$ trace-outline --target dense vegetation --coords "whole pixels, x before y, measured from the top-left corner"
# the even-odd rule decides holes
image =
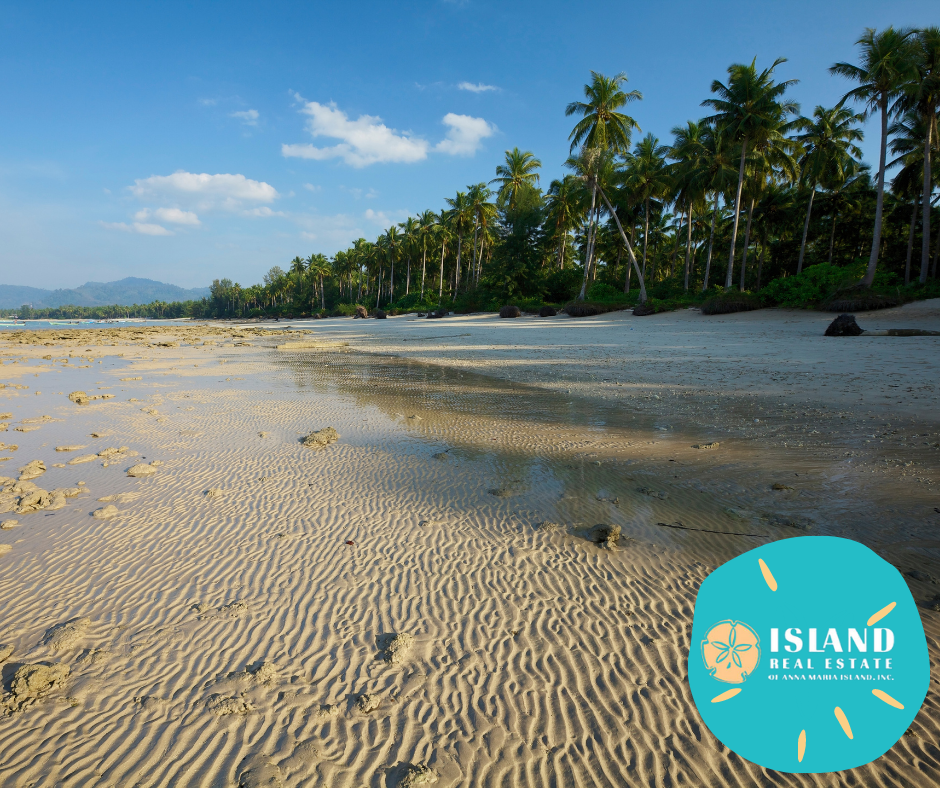
[[[491,181],[472,184],[449,200],[440,211],[427,210],[389,228],[372,242],[361,238],[331,258],[318,253],[269,270],[262,283],[245,288],[227,279],[213,281],[210,298],[195,302],[130,307],[129,315],[213,317],[352,314],[357,303],[394,312],[424,310],[440,305],[463,312],[497,309],[508,302],[533,311],[545,303],[584,302],[583,315],[640,301],[649,312],[705,302],[707,311],[731,311],[763,305],[824,305],[852,290],[860,309],[940,295],[937,278],[940,232],[935,196],[938,104],[940,100],[940,27],[906,31],[890,28],[861,35],[859,64],[837,63],[829,71],[853,85],[838,105],[803,114],[791,95],[797,81],[775,78],[783,58],[761,71],[755,62],[729,66],[726,81],[715,80],[703,105],[711,114],[675,127],[668,145],[649,133],[633,145],[638,123],[623,110],[643,94],[626,90],[627,77],[593,73],[582,100],[570,103],[565,113],[576,118],[565,175],[543,187],[540,161],[530,152],[513,148]],[[870,115],[880,124],[880,158],[875,175],[861,159],[862,122]],[[44,317],[91,316],[103,308],[41,310]]]

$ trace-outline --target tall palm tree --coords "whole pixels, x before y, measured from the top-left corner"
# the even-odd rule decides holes
[[[671,131],[675,139],[668,156],[674,161],[673,170],[673,188],[676,202],[684,206],[687,221],[686,226],[687,235],[684,268],[684,290],[689,290],[690,260],[692,248],[692,215],[693,205],[705,195],[698,176],[702,161],[706,155],[706,147],[704,141],[707,126],[701,121],[697,122],[689,120],[685,126],[675,126]]]
[[[793,138],[803,147],[803,154],[799,161],[803,184],[809,188],[809,197],[798,262],[797,275],[802,272],[811,213],[817,186],[828,188],[844,182],[860,167],[862,152],[856,143],[863,141],[863,133],[856,124],[863,118],[842,105],[829,109],[818,105],[814,110],[813,118],[801,117],[795,121],[795,126],[803,132]]]
[[[713,255],[715,229],[719,213],[719,198],[730,190],[734,182],[733,152],[730,143],[721,127],[709,127],[702,135],[701,141],[705,152],[698,161],[693,177],[703,193],[712,195],[713,202],[711,224],[709,235],[707,258],[702,290],[707,290],[709,284],[711,263]]]
[[[642,262],[642,269],[645,277],[647,266],[647,258],[651,200],[663,198],[668,194],[672,180],[665,156],[670,151],[668,146],[660,145],[658,139],[650,132],[640,141],[632,152],[626,156],[626,169],[624,183],[625,187],[634,194],[635,198],[642,201],[644,206],[644,232]]]
[[[568,234],[575,226],[583,210],[583,192],[579,187],[581,183],[572,175],[567,175],[561,180],[553,180],[548,190],[548,220],[559,240],[558,251],[558,267],[561,271],[564,267],[564,255]]]
[[[913,30],[888,28],[879,32],[872,28],[867,28],[865,32],[855,43],[860,46],[860,65],[839,62],[830,67],[830,72],[859,83],[857,87],[847,92],[840,103],[851,100],[861,102],[864,106],[863,117],[879,112],[881,123],[881,139],[874,229],[870,257],[866,273],[860,284],[871,288],[876,271],[881,240],[888,133],[888,120],[892,103],[915,73],[915,59],[911,41]]]
[[[572,102],[566,107],[565,116],[580,115],[582,119],[577,123],[569,136],[571,152],[579,147],[611,149],[618,152],[626,152],[630,149],[632,129],[640,129],[634,118],[618,111],[629,103],[642,99],[642,94],[636,90],[625,92],[622,87],[628,80],[626,74],[622,72],[611,78],[592,71],[592,81],[584,86],[585,101]]]
[[[466,192],[458,191],[454,199],[446,198],[445,202],[450,206],[446,212],[446,222],[452,229],[457,239],[457,250],[454,293],[458,292],[460,283],[462,240],[473,220],[473,209],[469,198]]]
[[[398,224],[403,233],[403,236],[401,244],[407,255],[406,259],[407,263],[406,278],[406,296],[410,291],[410,273],[412,253],[416,247],[420,222],[413,217],[408,217],[405,222]]]
[[[496,215],[496,205],[490,201],[492,193],[484,182],[468,186],[467,193],[473,219],[474,232],[473,241],[473,252],[474,256],[471,272],[471,277],[474,283],[478,283],[482,265],[482,256],[483,246],[487,237],[487,230],[494,220]],[[482,229],[482,237],[478,239]],[[480,241],[478,249],[478,240]]]
[[[321,301],[321,309],[325,309],[325,297],[323,284],[324,276],[327,276],[333,272],[328,259],[323,253],[318,253],[309,255],[306,261],[307,266],[306,271],[308,276],[319,283],[319,289]],[[317,289],[313,288],[312,297],[315,293]],[[313,311],[313,304],[311,298],[311,311]]]
[[[419,226],[418,233],[421,242],[422,254],[422,262],[421,289],[420,293],[422,302],[424,297],[426,271],[427,249],[427,242],[429,238],[433,233],[438,222],[438,216],[433,212],[429,210],[424,210],[418,217]]]
[[[921,203],[923,228],[922,233],[921,264],[919,278],[921,284],[926,283],[929,257],[931,205],[931,197],[934,184],[932,162],[932,153],[937,144],[937,116],[940,103],[940,27],[933,26],[918,30],[913,40],[915,76],[907,85],[898,103],[900,109],[916,113],[924,130],[921,155],[922,167]]]
[[[529,151],[522,151],[516,147],[505,152],[505,165],[498,165],[496,169],[497,177],[490,181],[491,184],[499,184],[498,198],[501,203],[508,206],[510,211],[514,209],[519,196],[526,189],[535,188],[539,181],[538,171],[543,164]]]
[[[734,64],[728,68],[729,79],[726,85],[715,79],[710,89],[718,97],[704,100],[701,105],[715,109],[715,114],[706,118],[706,122],[722,127],[730,141],[741,145],[730,254],[725,286],[730,289],[732,282],[736,242],[740,213],[740,204],[745,172],[745,163],[749,144],[757,143],[774,131],[779,131],[781,115],[798,112],[798,107],[793,101],[783,101],[783,94],[798,80],[791,80],[775,83],[771,77],[777,66],[787,61],[778,57],[769,68],[757,73],[755,58],[750,65]]]

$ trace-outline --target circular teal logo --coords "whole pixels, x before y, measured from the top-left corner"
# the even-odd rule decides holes
[[[703,582],[696,601],[689,658],[689,678],[693,699],[706,725],[722,743],[749,761],[778,771],[801,773],[835,772],[860,766],[880,757],[897,742],[911,724],[925,698],[929,681],[929,658],[920,615],[904,579],[896,569],[859,542],[835,537],[801,537],[778,541],[750,551],[722,565]]]

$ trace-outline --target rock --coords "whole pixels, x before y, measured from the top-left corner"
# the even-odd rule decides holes
[[[86,446],[82,445],[65,445],[55,447],[55,452],[69,452],[79,450],[86,448]]]
[[[590,531],[589,536],[590,540],[607,550],[614,550],[617,546],[622,534],[621,526],[613,524],[598,524]]]
[[[12,654],[14,650],[14,646],[10,644],[0,644],[0,663],[5,662]]]
[[[720,444],[719,442],[709,442],[711,443],[697,444],[693,445],[692,448],[704,450],[711,450],[719,448]]]
[[[40,662],[19,667],[14,674],[10,687],[11,700],[7,703],[13,711],[21,710],[46,695],[54,689],[62,685],[70,673],[69,666],[60,663]]]
[[[91,622],[88,617],[77,617],[56,625],[48,629],[38,645],[51,647],[53,650],[68,649],[84,636]]]
[[[262,661],[246,667],[246,673],[252,677],[257,683],[269,683],[273,681],[277,678],[277,667],[273,662]]]
[[[14,519],[8,519],[0,522],[0,530],[9,530],[19,525],[18,521]]]
[[[414,642],[414,637],[407,633],[398,633],[389,642],[385,650],[385,661],[390,664],[395,665],[399,664],[403,662],[408,652],[412,649]]]
[[[112,503],[106,506],[93,511],[92,515],[95,519],[104,520],[113,518],[120,515],[122,513]]]
[[[445,317],[448,315],[448,311],[443,308],[436,309],[438,310],[429,311],[427,315],[427,319],[440,319]]]
[[[156,473],[156,468],[151,464],[146,464],[144,463],[135,465],[128,469],[127,476],[136,478],[149,476]]]
[[[499,318],[519,318],[522,314],[520,308],[514,305],[505,305],[499,310]]]
[[[340,436],[335,429],[331,427],[327,427],[318,431],[312,432],[303,439],[303,445],[310,448],[321,449],[338,440]]]
[[[860,336],[864,331],[858,326],[855,316],[850,314],[841,314],[830,323],[823,336]]]
[[[776,491],[791,490],[795,488],[781,483],[775,483],[771,485],[771,489]]]
[[[651,497],[655,497],[660,499],[664,499],[668,498],[668,493],[664,491],[657,491],[647,487],[643,487],[638,489],[640,493]]]
[[[357,304],[355,311],[354,318],[368,318],[368,313],[367,309],[363,306]]]
[[[417,786],[429,785],[435,783],[438,779],[436,774],[427,765],[419,765],[409,764],[398,784],[399,788],[413,788]]]
[[[387,319],[387,315],[384,310],[376,309],[373,314],[373,317],[377,319]]]
[[[19,469],[20,473],[19,480],[23,481],[37,478],[47,471],[46,467],[43,461],[39,460],[34,460]]]
[[[68,399],[73,402],[80,405],[86,404],[90,401],[88,396],[86,392],[82,391],[73,391],[68,395]]]
[[[647,316],[652,315],[656,313],[656,309],[648,304],[638,304],[633,310],[633,316]]]
[[[223,491],[218,488],[211,488],[206,490],[204,494],[207,499],[212,499],[220,497],[223,495]]]
[[[358,698],[356,702],[357,707],[360,712],[366,714],[370,713],[379,707],[381,703],[379,696],[372,694],[361,694]]]
[[[0,544],[0,555],[4,555],[12,550],[12,545],[6,544]]]
[[[553,316],[557,315],[557,311],[552,307],[547,305],[540,308],[539,317],[544,317]]]

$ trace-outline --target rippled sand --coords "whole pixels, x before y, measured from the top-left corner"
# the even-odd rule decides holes
[[[313,331],[333,340],[346,331],[348,348],[276,351],[276,335],[194,327],[160,338],[152,332],[49,332],[50,345],[0,345],[0,382],[26,387],[0,389],[0,412],[9,412],[0,476],[38,458],[48,470],[31,481],[46,490],[87,487],[60,510],[0,515],[19,523],[0,533],[1,640],[15,649],[2,666],[5,689],[18,666],[46,661],[67,665],[71,675],[45,696],[0,719],[0,786],[394,786],[425,765],[443,786],[932,785],[940,780],[939,713],[935,684],[911,730],[889,753],[869,766],[837,775],[782,775],[761,769],[728,752],[706,729],[694,708],[685,675],[695,591],[714,566],[767,540],[811,533],[851,536],[877,549],[903,570],[924,573],[910,584],[922,609],[935,671],[940,617],[929,605],[938,588],[936,451],[921,434],[937,427],[880,420],[873,440],[867,413],[840,416],[838,401],[754,415],[771,400],[731,398],[712,411],[715,394],[678,379],[644,390],[637,375],[591,391],[500,378],[499,348],[483,356],[491,325],[441,321],[419,326],[393,321],[325,321]],[[434,365],[434,334],[465,333],[476,359],[461,364],[459,350]],[[600,334],[576,353],[575,376],[610,377],[610,367],[590,360],[606,338]],[[590,540],[597,524],[620,525],[623,535],[613,551]],[[304,435],[333,426],[342,437],[321,450],[303,446]],[[79,406],[66,398],[73,390],[116,396]],[[130,479],[127,468],[155,461],[153,475]],[[90,514],[111,504],[119,513],[103,520]],[[630,384],[625,398],[609,391],[618,382]],[[425,334],[417,355],[405,344]]]

